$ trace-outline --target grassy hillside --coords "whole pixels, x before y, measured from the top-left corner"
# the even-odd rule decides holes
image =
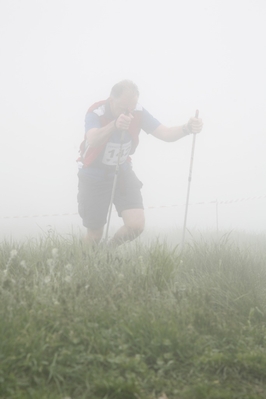
[[[136,244],[126,245],[116,250],[100,248],[96,251],[87,250],[80,240],[74,237],[67,239],[51,234],[37,240],[29,240],[23,243],[1,242],[0,247],[0,398],[9,399],[86,399],[167,399],[257,399],[266,397],[266,247],[263,240],[258,237],[243,245],[229,237],[220,239],[219,243],[198,241],[186,247],[183,253],[157,241],[147,245]]]

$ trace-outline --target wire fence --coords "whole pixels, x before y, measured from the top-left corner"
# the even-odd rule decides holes
[[[226,200],[218,200],[218,199],[210,201],[194,202],[189,203],[189,206],[202,205],[215,204],[216,208],[217,218],[218,218],[219,205],[228,205],[248,201],[252,201],[256,200],[265,199],[266,195],[261,196],[257,196],[241,198]],[[12,219],[35,218],[58,217],[76,216],[79,214],[76,212],[70,212],[66,213],[62,213],[44,214],[20,215],[0,216],[0,219]],[[151,205],[146,207],[146,209],[158,209],[165,208],[180,207],[185,206],[184,202],[179,204],[161,205]]]

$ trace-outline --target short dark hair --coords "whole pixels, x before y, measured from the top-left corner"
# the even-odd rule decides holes
[[[122,80],[114,85],[111,90],[110,96],[117,98],[121,96],[124,92],[127,92],[133,95],[135,95],[139,96],[139,91],[137,86],[133,81],[129,80]]]

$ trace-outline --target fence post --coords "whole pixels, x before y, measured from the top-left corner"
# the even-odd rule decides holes
[[[219,203],[217,198],[216,200],[216,227],[217,239],[219,236],[219,218],[218,211],[219,211],[218,207]]]

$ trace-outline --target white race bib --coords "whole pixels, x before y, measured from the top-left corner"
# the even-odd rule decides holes
[[[112,166],[113,166],[117,165],[118,159],[119,159],[119,163],[120,165],[124,163],[127,159],[129,155],[131,147],[131,143],[130,141],[121,145],[121,143],[107,143],[104,154],[103,155],[102,162],[107,165]],[[121,151],[120,160],[119,155],[121,149]]]

